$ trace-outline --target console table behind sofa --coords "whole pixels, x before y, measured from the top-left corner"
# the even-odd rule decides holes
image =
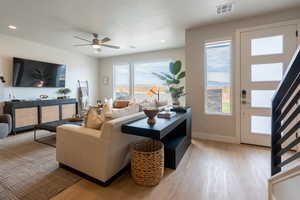
[[[5,102],[4,109],[4,113],[12,115],[12,133],[15,133],[23,131],[32,130],[35,125],[48,122],[61,120],[71,118],[73,115],[78,113],[78,104],[76,99],[56,99],[52,100],[41,100],[31,101],[9,102]]]

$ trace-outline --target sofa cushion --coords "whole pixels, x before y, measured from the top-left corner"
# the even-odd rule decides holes
[[[105,117],[107,118],[114,119],[122,117],[131,115],[135,113],[138,113],[139,111],[139,105],[134,103],[131,104],[127,107],[119,109],[114,108],[109,111],[104,113]]]

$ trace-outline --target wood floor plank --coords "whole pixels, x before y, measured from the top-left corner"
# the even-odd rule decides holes
[[[270,149],[268,148],[246,145],[230,144],[207,141],[193,140],[193,142],[176,171],[167,169],[164,178],[158,186],[154,187],[144,187],[136,185],[130,177],[129,171],[127,172],[108,187],[102,187],[86,180],[83,180],[72,186],[55,197],[51,200],[77,200],[81,199],[88,200],[105,200],[109,199],[120,200],[155,200],[159,199],[168,200],[259,200],[265,200],[267,193],[267,180],[270,176]]]

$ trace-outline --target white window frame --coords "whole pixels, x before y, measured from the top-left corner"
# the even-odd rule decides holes
[[[116,63],[118,64],[113,64],[113,82],[112,80],[113,84],[113,92],[112,90],[113,95],[112,96],[115,101],[116,97],[115,92],[116,86],[116,70],[117,66],[128,65],[129,67],[129,97],[132,96],[132,72],[131,68],[132,68],[130,63]]]
[[[203,62],[204,70],[204,113],[208,115],[217,115],[228,116],[232,116],[233,110],[233,82],[232,84],[233,78],[233,65],[234,61],[233,54],[233,41],[231,37],[225,37],[227,38],[223,38],[217,39],[204,41],[203,46],[204,64]],[[206,108],[207,108],[207,65],[206,45],[210,43],[215,44],[222,43],[226,43],[224,42],[229,42],[230,44],[230,113],[216,112],[208,112]]]
[[[115,79],[116,73],[116,67],[120,65],[128,65],[129,67],[129,97],[134,97],[134,85],[135,87],[134,79],[135,65],[141,64],[154,63],[165,62],[169,62],[167,63],[173,62],[173,59],[167,58],[168,59],[151,60],[145,61],[129,62],[119,63],[113,64],[113,92],[112,90],[113,95],[112,95],[114,100],[116,98],[115,94],[116,82],[115,83],[116,77]]]

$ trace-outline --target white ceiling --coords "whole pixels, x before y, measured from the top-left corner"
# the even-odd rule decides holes
[[[220,3],[224,3],[224,0],[0,0],[0,33],[10,35],[64,49],[78,52],[89,55],[102,57],[154,50],[178,47],[184,46],[185,34],[185,29],[193,26],[230,20],[263,13],[287,8],[300,5],[300,0],[234,0],[234,12],[225,16],[216,16],[216,6]],[[91,37],[88,33],[95,32],[113,39],[108,44],[120,45],[122,49],[118,50],[103,48],[101,54],[95,54],[91,47],[73,47],[72,44],[81,44],[82,42],[72,37],[75,35],[91,39]],[[17,30],[13,31],[6,28],[10,24],[17,25]],[[129,48],[134,45],[136,49]],[[167,41],[163,44],[161,40]]]

